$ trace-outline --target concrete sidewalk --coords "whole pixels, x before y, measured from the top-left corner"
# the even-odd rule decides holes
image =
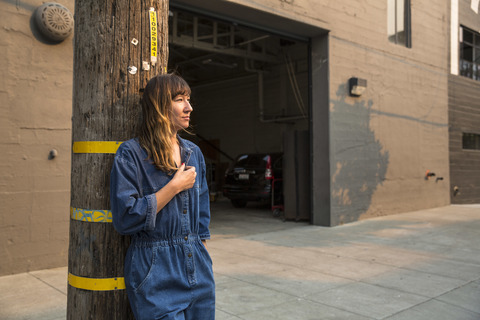
[[[228,203],[219,203],[212,207],[212,239],[208,245],[213,258],[217,287],[217,320],[252,319],[422,319],[448,320],[480,319],[480,205],[451,206],[383,217],[332,228],[316,227],[305,223],[285,222],[272,218],[270,211],[254,207],[247,210],[231,209]],[[65,319],[67,268],[58,268],[0,277],[0,320],[32,319],[43,320]]]

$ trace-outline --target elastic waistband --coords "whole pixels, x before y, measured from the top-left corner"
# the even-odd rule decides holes
[[[139,236],[133,236],[132,239],[131,245],[138,246],[169,246],[188,243],[193,243],[201,241],[199,235],[195,234],[190,234],[182,236],[167,239],[163,239],[151,237]]]

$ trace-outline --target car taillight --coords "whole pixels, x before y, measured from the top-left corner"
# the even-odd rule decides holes
[[[271,166],[271,158],[272,157],[268,156],[267,161],[265,173],[265,179],[269,180],[274,179],[274,178]]]

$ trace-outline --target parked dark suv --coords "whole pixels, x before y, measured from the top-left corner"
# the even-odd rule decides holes
[[[234,163],[225,173],[225,183],[223,187],[223,194],[226,198],[230,199],[234,207],[245,207],[248,201],[257,201],[270,202],[272,199],[272,184],[275,189],[275,194],[280,195],[282,188],[281,184],[282,172],[282,154],[278,153],[270,154],[243,154],[239,155]]]

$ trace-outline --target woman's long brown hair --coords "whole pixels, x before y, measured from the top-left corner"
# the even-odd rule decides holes
[[[151,159],[157,169],[167,172],[177,169],[173,157],[173,148],[172,137],[176,135],[172,119],[172,102],[177,95],[185,95],[190,96],[191,90],[185,80],[179,76],[174,74],[166,74],[156,76],[149,81],[145,88],[141,103],[143,116],[143,121],[140,127],[139,136],[139,143],[148,152],[148,159]]]

